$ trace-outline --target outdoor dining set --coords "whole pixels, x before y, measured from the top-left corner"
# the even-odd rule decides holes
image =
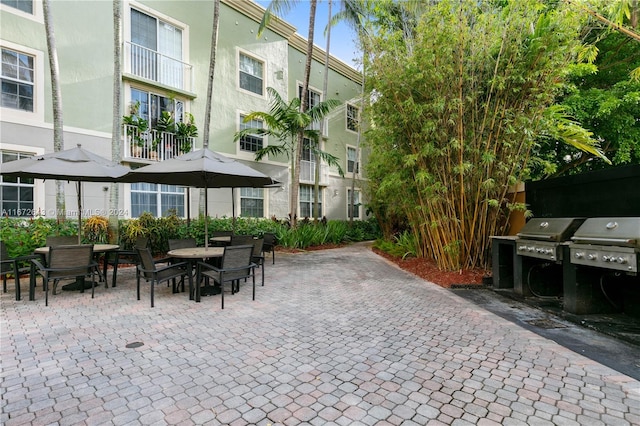
[[[62,290],[74,290],[82,292],[91,288],[91,297],[95,298],[96,283],[104,282],[104,287],[108,288],[107,272],[110,265],[112,270],[111,285],[116,288],[118,265],[136,265],[136,299],[141,300],[141,282],[148,282],[151,307],[155,305],[154,288],[162,283],[172,284],[173,293],[185,292],[187,283],[189,299],[200,303],[202,295],[220,294],[221,308],[224,309],[225,284],[230,284],[231,295],[238,292],[242,282],[252,281],[252,300],[255,300],[255,270],[260,269],[262,287],[264,283],[265,253],[270,253],[275,264],[274,247],[276,243],[275,234],[267,233],[259,237],[250,235],[236,235],[228,230],[213,234],[210,240],[211,245],[197,246],[195,238],[168,240],[169,250],[164,258],[154,258],[147,237],[138,237],[132,249],[120,249],[119,245],[105,244],[78,244],[78,236],[63,236],[47,237],[46,245],[35,249],[32,255],[9,258],[6,243],[0,241],[0,271],[3,281],[3,292],[7,293],[7,275],[14,276],[16,300],[22,300],[20,278],[29,275],[29,301],[36,300],[37,277],[41,277],[46,307],[49,302],[49,290],[55,295],[59,283],[64,280],[72,280],[71,284],[63,285]]]

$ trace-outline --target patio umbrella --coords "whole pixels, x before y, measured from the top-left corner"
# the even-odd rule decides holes
[[[34,156],[2,164],[1,176],[11,177],[64,180],[77,182],[78,210],[78,242],[81,243],[82,195],[82,181],[98,182],[112,182],[127,174],[130,169],[84,149],[79,144],[75,148],[43,155]]]
[[[141,182],[196,187],[205,189],[205,247],[208,247],[208,235],[207,188],[263,187],[279,183],[274,179],[256,170],[233,159],[212,151],[207,148],[203,148],[163,161],[132,170],[119,181],[126,182]]]

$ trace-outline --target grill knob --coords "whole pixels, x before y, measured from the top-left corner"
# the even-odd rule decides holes
[[[597,260],[597,255],[592,253],[587,256],[588,260]],[[602,259],[605,261],[606,261],[606,259]]]
[[[524,251],[528,248],[524,245],[520,245],[522,246],[518,246],[518,251]]]
[[[535,251],[535,247],[531,246],[528,246],[527,249],[529,252],[533,252]]]
[[[617,260],[617,263],[621,264],[625,264],[627,263],[627,259],[623,257],[619,257],[615,260]]]
[[[584,252],[575,252],[574,256],[576,257],[574,258],[580,259],[584,258]]]
[[[610,262],[610,258],[611,259],[608,255],[603,255],[602,258],[603,261],[606,262]]]
[[[553,254],[553,249],[549,248],[545,250],[545,254],[549,255]]]

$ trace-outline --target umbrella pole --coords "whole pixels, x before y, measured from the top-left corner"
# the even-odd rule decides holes
[[[190,214],[190,189],[191,188],[187,187],[187,204],[186,208],[187,218],[187,225],[189,229],[190,227],[190,219],[191,221]]]
[[[205,186],[204,190],[205,210],[204,208],[205,214],[204,222],[205,226],[205,248],[208,248],[208,193],[207,186]]]
[[[82,205],[81,201],[82,195],[82,185],[80,181],[77,181],[78,189],[77,187],[78,201],[78,244],[81,244],[82,224]]]
[[[233,187],[231,188],[232,192],[232,230],[235,235],[236,224],[235,209],[235,195],[234,197],[235,188]]]

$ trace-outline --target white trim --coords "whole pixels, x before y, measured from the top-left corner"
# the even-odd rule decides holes
[[[351,134],[356,134],[359,132],[356,130],[352,130],[348,128],[348,115],[349,107],[353,107],[357,110],[358,116],[356,119],[357,123],[358,126],[359,124],[360,107],[354,104],[349,102],[345,102],[345,122],[344,120],[345,125],[344,129]]]
[[[33,207],[35,211],[39,211],[46,212],[46,197],[45,180],[41,179],[34,179],[34,205]],[[0,151],[11,151],[23,153],[32,153],[35,155],[41,155],[45,154],[45,149],[40,147],[13,144],[0,142]],[[46,217],[51,217],[47,213],[42,215]]]
[[[34,112],[23,111],[11,108],[0,107],[1,116],[3,121],[29,125],[37,124],[41,125],[44,123],[45,99],[45,70],[46,72],[45,59],[46,56],[44,52],[23,46],[4,40],[0,40],[0,47],[26,54],[34,58],[34,96],[33,100]]]
[[[0,4],[0,11],[14,14],[21,17],[34,21],[38,23],[44,24],[43,9],[41,0],[33,0],[33,14],[27,13],[20,10],[4,4]]]
[[[235,64],[235,71],[236,89],[242,93],[244,93],[260,99],[267,99],[267,84],[266,77],[268,74],[268,69],[267,60],[259,55],[253,52],[244,49],[236,45]],[[258,94],[254,92],[244,89],[240,87],[240,64],[239,62],[241,54],[245,56],[249,57],[263,64],[263,71],[262,80],[263,84],[262,90],[262,94]]]
[[[268,195],[269,193],[268,188],[251,188],[254,189],[262,189],[263,193],[262,199],[263,203],[263,216],[259,217],[256,217],[257,219],[262,218],[269,218],[269,199]],[[242,188],[238,188],[238,191],[233,191],[235,199],[236,213],[235,211],[236,217],[241,217],[241,198],[242,200],[241,192]],[[246,197],[249,199],[258,199],[256,198]]]
[[[361,156],[361,150],[359,150],[354,146],[349,144],[345,144],[345,170],[345,177],[349,177],[349,178],[353,177],[354,173],[348,171],[348,167],[349,159],[348,154],[349,148],[353,149],[356,153],[357,156],[356,161],[356,167],[357,171],[356,175],[360,175],[360,168],[362,167]]]
[[[250,161],[255,162],[255,152],[245,151],[240,149],[240,139],[234,143],[236,143],[236,156],[237,158]],[[248,115],[249,113],[242,110],[236,110],[236,118],[235,116],[236,124],[236,131],[240,131],[241,122],[240,115]],[[268,135],[262,135],[263,141],[263,148],[268,145]],[[262,121],[264,129],[265,124],[263,120],[257,120]],[[267,158],[268,161],[268,155]]]
[[[363,208],[362,195],[362,191],[359,187],[355,187],[354,192],[358,193],[358,200],[357,204],[359,204],[358,214],[360,214],[356,217],[353,217],[354,220],[362,220],[364,217],[362,209]],[[349,213],[350,215],[349,209],[350,197],[349,193],[351,190],[350,186],[346,191],[346,198],[347,196],[346,205],[346,217],[348,221],[350,218]]]

